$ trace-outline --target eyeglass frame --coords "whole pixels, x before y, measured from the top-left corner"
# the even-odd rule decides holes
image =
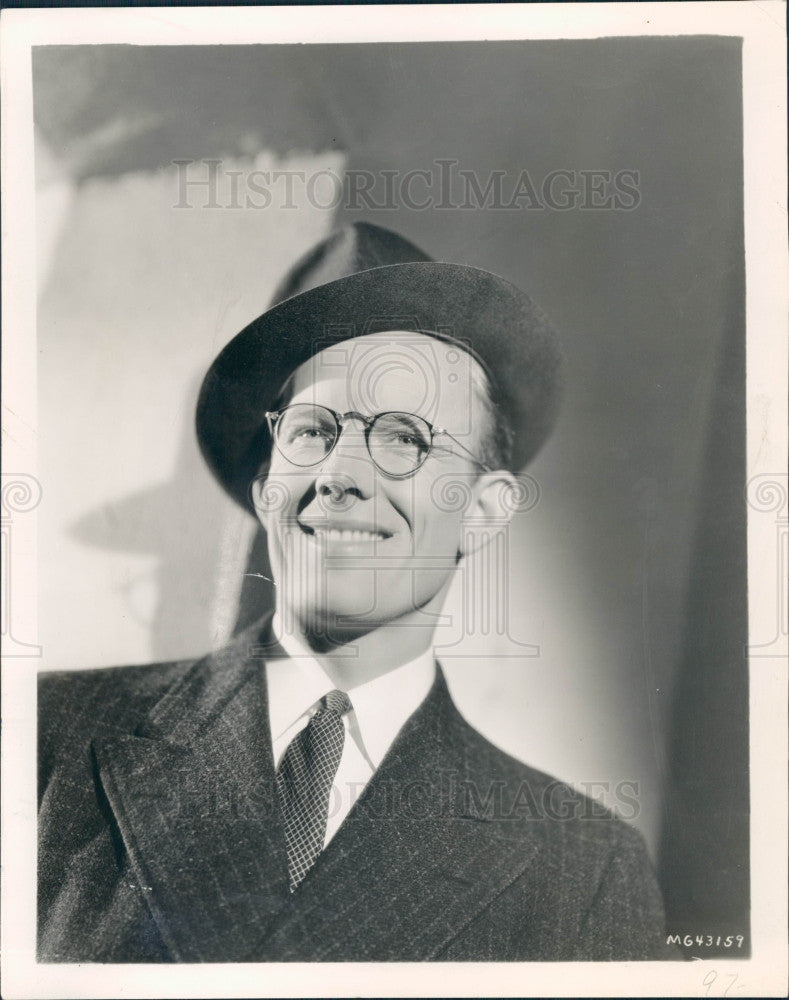
[[[326,460],[336,447],[345,425],[350,418],[360,419],[364,426],[364,435],[366,448],[371,460],[380,473],[389,478],[398,480],[409,478],[414,475],[423,467],[434,447],[435,436],[444,435],[448,437],[473,460],[476,465],[486,472],[494,471],[477,457],[447,430],[433,425],[422,416],[406,411],[383,411],[372,416],[366,416],[356,411],[348,411],[342,414],[322,404],[310,403],[291,403],[276,411],[266,411],[265,416],[273,443],[287,461],[291,461],[278,444],[276,430],[276,426],[283,413],[296,406],[313,406],[329,412],[335,420],[337,431],[334,441],[328,451],[318,461],[305,465],[290,462],[300,468],[314,468]],[[372,453],[370,446],[370,434],[375,423],[380,417],[402,415],[416,418],[426,425],[430,433],[430,441],[423,459],[413,470],[402,474],[388,472],[379,465]]]

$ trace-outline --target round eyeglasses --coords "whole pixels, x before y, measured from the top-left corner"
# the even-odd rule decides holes
[[[306,403],[296,403],[265,414],[273,440],[278,450],[289,463],[301,467],[311,467],[323,461],[335,447],[345,424],[351,419],[359,420],[364,426],[365,443],[371,459],[380,471],[391,478],[405,478],[415,473],[423,464],[435,446],[434,439],[441,434],[447,436],[479,466],[486,471],[491,471],[447,431],[432,425],[420,416],[406,412],[393,411],[383,412],[371,417],[352,411],[342,414],[324,406]]]

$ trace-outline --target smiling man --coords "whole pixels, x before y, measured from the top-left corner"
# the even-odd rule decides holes
[[[281,604],[314,649],[352,644],[356,667],[369,673],[383,673],[406,654],[427,649],[457,563],[474,537],[465,528],[508,516],[502,493],[515,479],[507,470],[489,468],[481,459],[491,426],[484,372],[476,360],[451,344],[417,332],[386,331],[328,348],[302,364],[288,381],[287,403],[267,415],[274,443],[270,469],[252,484],[252,502],[265,529]],[[464,507],[442,505],[439,499],[449,484],[464,488],[469,493]],[[341,655],[335,652],[328,662],[332,670]],[[275,502],[270,512],[266,497],[273,495]]]
[[[553,329],[525,294],[497,276],[464,265],[433,262],[397,234],[357,224],[331,236],[293,269],[273,306],[229,343],[206,374],[198,406],[197,431],[203,453],[218,482],[266,529],[277,607],[221,651],[194,662],[48,675],[40,692],[39,958],[43,961],[208,961],[621,960],[665,957],[660,894],[638,834],[594,803],[498,750],[467,724],[454,707],[433,652],[434,631],[454,575],[465,556],[507,524],[516,475],[547,438],[557,410],[560,354]]]

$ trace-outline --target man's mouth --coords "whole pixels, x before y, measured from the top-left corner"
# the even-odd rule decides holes
[[[332,543],[337,542],[350,543],[379,542],[384,541],[392,537],[392,532],[370,526],[326,525],[315,524],[311,525],[298,521],[299,525],[303,532],[313,537],[318,543]]]

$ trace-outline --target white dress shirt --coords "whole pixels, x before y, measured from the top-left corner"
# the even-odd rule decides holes
[[[376,770],[405,722],[425,698],[435,678],[435,661],[433,651],[429,649],[419,657],[372,680],[347,690],[353,708],[344,716],[345,736],[343,751],[331,796],[324,846],[330,841]],[[307,725],[323,697],[336,688],[315,656],[292,635],[280,635],[276,615],[272,627],[288,657],[267,660],[266,668],[270,724],[275,768],[293,738]]]

